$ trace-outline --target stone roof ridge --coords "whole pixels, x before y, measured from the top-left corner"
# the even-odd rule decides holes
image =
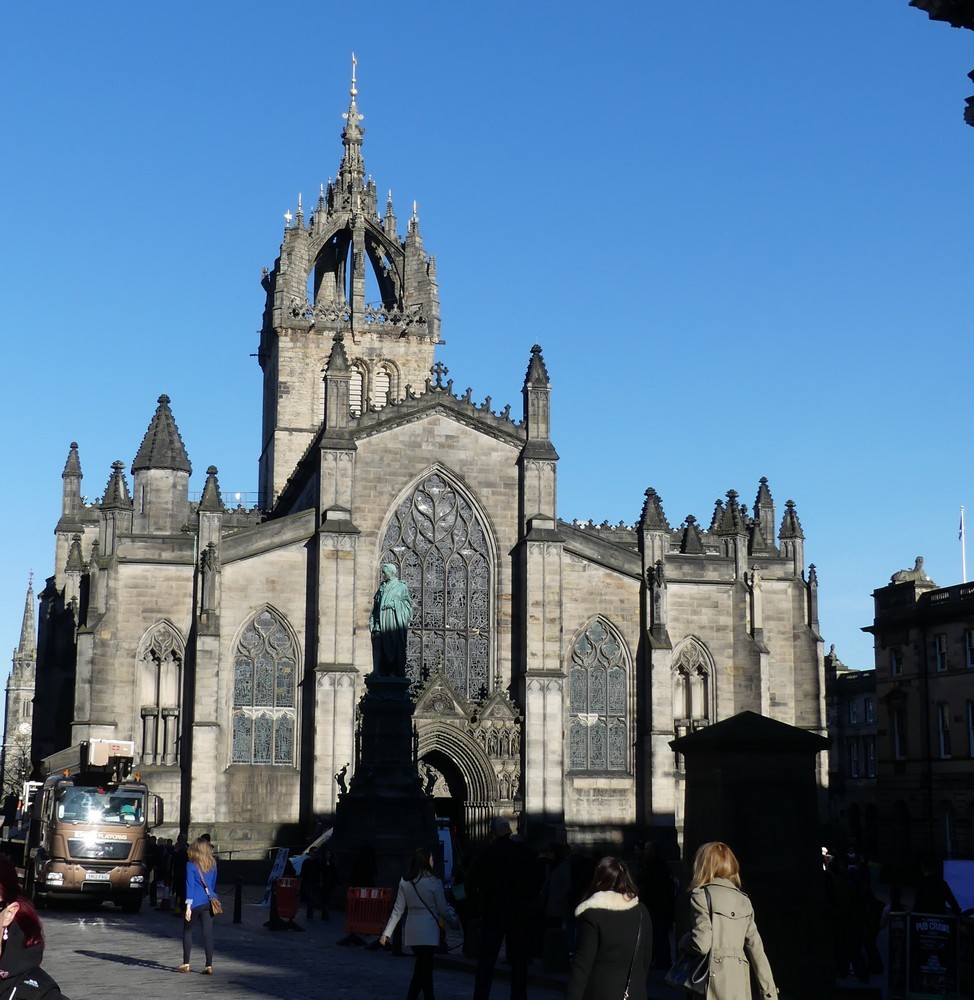
[[[131,468],[131,473],[151,469],[168,469],[191,474],[192,468],[184,445],[170,408],[170,398],[165,393],[158,398],[158,405]]]
[[[33,572],[30,573],[19,643],[15,652],[15,656],[30,656],[36,652],[36,628],[34,604],[34,594],[32,582]]]
[[[786,509],[782,519],[779,535],[779,539],[790,538],[804,538],[800,522],[797,514],[796,505],[793,500],[788,500],[785,505]]]
[[[632,525],[628,524],[621,518],[617,524],[612,524],[606,519],[599,523],[591,519],[583,520],[574,519],[570,522],[562,522],[580,530],[599,531],[606,531],[613,532],[620,531],[631,532],[636,530],[637,525]]]
[[[101,504],[102,508],[124,508],[132,506],[132,500],[124,473],[124,463],[117,459],[112,465],[112,471],[105,489]]]
[[[453,392],[454,383],[452,379],[443,381],[443,376],[449,371],[444,366],[439,374],[426,378],[422,391],[416,392],[411,384],[406,385],[404,398],[397,400],[390,399],[385,405],[377,408],[369,404],[357,419],[358,426],[368,426],[380,420],[382,414],[398,409],[406,411],[414,404],[443,400],[457,410],[465,410],[481,419],[491,417],[495,422],[517,428],[523,427],[523,420],[515,421],[511,415],[511,404],[507,404],[499,413],[492,409],[493,402],[491,396],[486,396],[480,405],[472,400],[472,390],[469,386],[462,397]],[[366,416],[374,419],[365,420]]]
[[[207,469],[207,477],[199,504],[198,510],[203,512],[218,513],[225,510],[218,481],[218,468],[211,464]]]
[[[542,388],[550,388],[550,382],[548,372],[543,358],[541,345],[536,344],[531,347],[531,354],[525,378],[525,387]]]
[[[671,530],[662,507],[661,498],[653,487],[648,487],[645,492],[645,498],[639,521],[639,527],[644,530]]]
[[[64,469],[62,473],[62,478],[66,478],[73,477],[82,478],[82,472],[81,468],[77,442],[73,441],[70,444],[69,450]]]

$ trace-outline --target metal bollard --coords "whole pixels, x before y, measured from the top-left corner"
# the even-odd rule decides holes
[[[234,892],[233,917],[232,922],[239,925],[242,921],[242,880],[239,876],[235,881]]]

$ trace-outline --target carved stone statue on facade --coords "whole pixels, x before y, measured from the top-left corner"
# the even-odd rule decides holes
[[[387,563],[382,566],[382,581],[374,596],[372,610],[369,620],[369,628],[373,638],[374,673],[384,677],[406,677],[406,647],[412,612],[412,600],[407,587],[398,577],[398,570],[394,564]]]
[[[335,780],[339,787],[339,794],[344,795],[348,790],[346,776],[349,766],[347,762],[335,775]]]
[[[933,590],[936,586],[926,573],[923,567],[924,561],[923,556],[917,556],[913,570],[907,569],[896,572],[891,576],[891,583],[895,583],[914,582],[924,588]]]

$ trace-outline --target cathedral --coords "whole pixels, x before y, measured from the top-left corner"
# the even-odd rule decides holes
[[[390,194],[383,207],[362,159],[363,132],[353,76],[337,178],[323,186],[314,209],[287,217],[279,258],[262,276],[266,300],[257,356],[263,375],[259,502],[254,509],[224,502],[215,466],[209,466],[200,499],[189,498],[190,463],[168,395],[161,395],[131,469],[114,462],[102,496],[90,504],[83,495],[80,447],[72,442],[65,466],[53,572],[40,596],[32,746],[34,760],[83,739],[133,739],[144,780],[165,800],[167,832],[208,830],[222,851],[296,842],[296,831],[332,817],[355,766],[364,678],[374,670],[369,616],[382,565],[391,563],[411,591],[413,611],[406,644],[417,768],[436,808],[473,844],[484,839],[491,815],[508,815],[526,832],[584,843],[619,841],[635,829],[679,836],[683,806],[683,763],[669,745],[674,738],[745,710],[824,734],[824,688],[814,565],[806,568],[802,527],[793,501],[777,508],[764,478],[750,507],[731,489],[706,524],[690,516],[672,525],[654,488],[634,500],[632,526],[563,522],[555,506],[559,456],[549,430],[556,399],[541,346],[525,347],[522,413],[498,412],[458,391],[435,356],[441,328],[435,259],[425,249],[415,208],[401,237]],[[558,346],[547,355],[556,373]]]

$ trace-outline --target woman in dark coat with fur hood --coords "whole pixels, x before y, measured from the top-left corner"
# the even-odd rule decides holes
[[[646,1000],[646,979],[652,956],[652,927],[648,912],[638,899],[638,891],[625,864],[614,857],[605,857],[597,864],[589,890],[575,911],[577,926],[577,940],[565,1000],[603,1000],[607,997],[634,1000]]]
[[[0,1000],[66,1000],[55,981],[39,967],[45,950],[41,923],[33,907],[20,890],[15,869],[7,856],[0,856],[0,942]]]

